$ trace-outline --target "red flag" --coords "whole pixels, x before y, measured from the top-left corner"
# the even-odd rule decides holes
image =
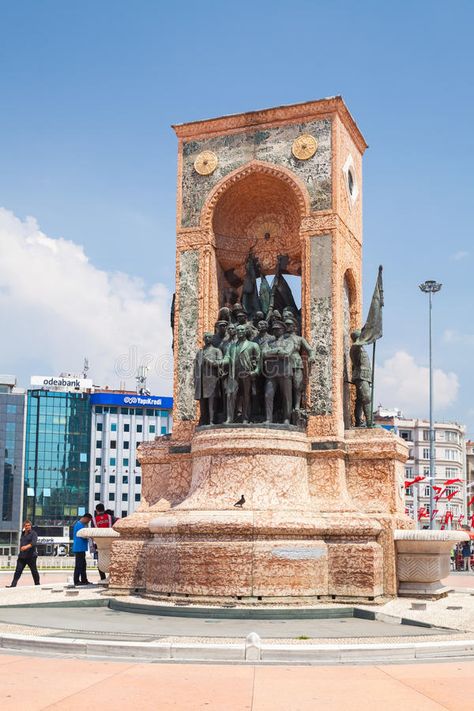
[[[428,513],[425,508],[426,507],[420,507],[420,509],[418,511],[418,521],[425,517],[428,517]]]
[[[467,503],[467,505],[468,507],[472,505],[474,502],[474,496],[472,496]]]
[[[409,480],[405,481],[405,488],[408,488],[412,486],[412,485],[424,480],[427,477],[423,476],[418,476],[413,479],[414,480]]]
[[[459,493],[460,489],[456,490],[446,496],[447,500],[451,500],[453,497]]]
[[[465,515],[461,514],[458,520],[458,525],[461,525],[463,518],[464,520],[464,516]]]
[[[434,509],[431,516],[431,521],[433,521],[434,520],[436,516],[439,511],[438,509]]]
[[[447,480],[444,482],[444,486],[448,486],[455,483],[462,482],[462,479],[458,478],[454,478],[452,479]]]
[[[446,525],[450,522],[448,521],[452,521],[453,517],[453,513],[451,511],[447,511],[445,515],[445,523]]]

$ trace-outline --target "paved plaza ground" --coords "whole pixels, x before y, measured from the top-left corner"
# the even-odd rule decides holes
[[[325,667],[203,665],[189,664],[148,664],[37,658],[0,654],[0,708],[4,711],[82,711],[99,703],[117,711],[136,709],[140,711],[358,711],[472,711],[474,695],[474,662],[431,664]]]
[[[133,662],[54,656],[10,653],[0,650],[0,711],[27,709],[31,711],[49,710],[72,711],[87,708],[101,700],[116,711],[136,708],[140,711],[192,711],[202,709],[208,711],[339,711],[402,711],[406,709],[417,711],[472,711],[474,707],[474,660],[425,663],[303,665],[277,664],[244,665],[240,664]],[[456,607],[456,595],[462,597],[463,611],[453,610],[446,612],[468,631],[472,631],[472,615],[467,609],[474,587],[474,574],[453,573],[446,582],[458,591],[442,604]],[[76,626],[76,609],[47,609],[15,608],[25,625],[35,622],[34,614],[41,613],[41,622],[57,628]],[[12,593],[20,599],[33,601],[38,596],[47,594],[53,597],[51,590],[43,591],[31,587],[31,578],[26,571],[20,582],[22,590],[10,591],[3,588],[10,581],[11,573],[0,572],[0,604],[4,605]],[[98,626],[104,635],[114,630],[115,620],[128,618],[103,608],[91,608],[84,632]],[[135,615],[134,632],[145,636],[154,632],[150,625],[158,623],[146,615]],[[350,619],[343,623],[326,620],[319,621],[329,629],[336,624],[358,637],[365,635],[357,626],[363,621]],[[71,577],[70,570],[42,574],[42,584],[59,586]],[[205,634],[206,628],[215,630],[216,625],[194,620],[196,634]],[[395,611],[410,603],[395,600],[387,604]],[[307,633],[314,620],[295,621],[298,628],[302,622]],[[16,610],[3,607],[3,618]],[[91,570],[90,579],[97,583],[98,574]],[[394,634],[381,628],[378,634]],[[94,595],[84,589],[79,595]],[[190,624],[190,620],[182,620],[183,625]],[[237,627],[242,621],[232,620]]]

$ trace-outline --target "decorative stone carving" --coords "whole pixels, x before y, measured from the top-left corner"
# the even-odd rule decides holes
[[[318,147],[318,143],[314,136],[307,134],[303,134],[294,140],[292,146],[292,152],[295,157],[300,160],[307,160],[315,154]]]
[[[111,559],[112,543],[114,539],[120,538],[120,534],[112,528],[84,528],[79,531],[77,535],[82,538],[93,539],[97,547],[98,555],[98,568],[105,573],[109,573]]]
[[[211,151],[204,151],[198,155],[194,162],[194,168],[198,174],[205,176],[212,174],[216,168],[218,164],[218,159],[216,155]]]
[[[179,355],[177,371],[178,380],[177,399],[175,406],[179,418],[183,420],[191,420],[195,418],[196,410],[194,396],[193,368],[198,338],[199,298],[199,252],[194,249],[180,254],[179,282],[178,349]]]
[[[449,575],[450,569],[450,552],[452,547],[461,541],[470,539],[468,533],[460,531],[414,530],[394,530],[394,537],[397,554],[397,574],[399,583],[398,592],[399,596],[409,596],[435,598],[441,597],[447,594],[448,588],[442,584],[441,580]]]

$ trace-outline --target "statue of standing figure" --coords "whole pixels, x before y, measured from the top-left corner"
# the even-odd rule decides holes
[[[223,354],[220,349],[212,345],[214,334],[207,331],[204,335],[204,347],[197,352],[194,363],[194,371],[195,399],[200,401],[201,416],[200,420],[200,424],[214,424],[215,401],[219,379],[219,367],[222,361]]]
[[[240,398],[243,425],[250,422],[252,386],[254,381],[260,370],[260,349],[257,344],[247,339],[246,326],[242,324],[237,326],[236,330],[237,342],[230,345],[222,361],[223,366],[227,367],[226,395],[227,407],[227,415],[226,424],[234,423],[236,400]]]
[[[352,371],[351,382],[356,386],[356,399],[354,411],[355,426],[360,427],[365,426],[370,427],[372,424],[371,403],[372,397],[372,376],[370,359],[363,346],[358,344],[357,342],[361,334],[361,330],[354,330],[351,334],[351,339],[353,343],[350,349],[350,356],[352,367]]]

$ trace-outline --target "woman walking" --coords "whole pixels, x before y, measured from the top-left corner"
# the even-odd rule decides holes
[[[26,520],[23,525],[22,535],[20,541],[20,550],[17,561],[16,568],[11,585],[5,586],[10,588],[15,587],[24,570],[25,566],[29,567],[32,574],[35,585],[40,585],[40,579],[36,564],[37,558],[37,551],[36,547],[37,541],[37,536],[36,532],[32,530],[32,526],[31,521]]]

